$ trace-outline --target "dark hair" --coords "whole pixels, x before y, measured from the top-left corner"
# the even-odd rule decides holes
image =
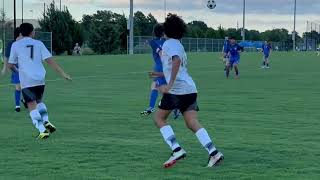
[[[228,39],[232,40],[236,40],[237,39],[233,36],[232,36]]]
[[[27,37],[25,36],[30,36],[34,29],[33,25],[29,23],[22,23],[20,26],[20,31],[22,35],[22,36]]]
[[[163,37],[164,33],[164,28],[162,24],[156,24],[153,29],[153,33],[155,37],[159,38]]]
[[[169,38],[178,39],[182,39],[187,29],[187,27],[185,23],[180,17],[175,14],[169,14],[166,19],[163,25],[164,27],[164,31],[167,37]]]
[[[21,32],[20,33],[20,29],[18,26],[14,31],[14,40],[15,40],[19,37]]]

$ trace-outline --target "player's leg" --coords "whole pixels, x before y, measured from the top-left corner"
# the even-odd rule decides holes
[[[156,82],[154,81],[153,83],[152,81],[151,88],[149,103],[149,107],[145,110],[140,113],[143,115],[149,115],[155,111],[155,106],[158,96],[158,91],[156,87]]]
[[[263,60],[261,68],[264,69],[266,66],[266,59],[264,55],[263,56]]]
[[[37,104],[37,109],[39,112],[43,121],[45,128],[51,133],[55,132],[56,131],[56,127],[49,121],[49,117],[47,107],[43,101],[38,101]]]
[[[266,68],[270,68],[269,63],[269,55],[266,55],[265,59],[266,63]]]
[[[20,109],[21,94],[21,88],[20,84],[16,84],[15,87],[15,93],[14,91],[15,99],[15,110],[16,112],[20,112],[21,108]]]
[[[235,78],[239,78],[239,70],[238,63],[236,63],[232,66],[234,66],[235,74]]]
[[[35,127],[39,130],[39,134],[38,138],[43,139],[47,138],[49,137],[49,133],[46,129],[40,113],[39,112],[37,108],[37,98],[39,95],[37,94],[41,94],[41,87],[40,90],[38,86],[36,87],[26,88],[22,90],[22,94],[28,107],[29,113],[30,111],[30,116]],[[43,95],[43,92],[42,93]]]
[[[187,95],[184,95],[182,100],[181,101],[183,104],[180,110],[183,114],[185,121],[186,125],[196,136],[203,147],[207,150],[209,154],[208,167],[212,167],[216,165],[224,159],[223,154],[217,150],[212,141],[205,128],[204,129],[200,123],[199,123],[197,115],[199,109],[197,103],[197,94],[191,94]]]
[[[14,98],[15,96],[15,110],[16,112],[20,112],[21,108],[20,108],[21,92],[20,82],[19,78],[19,74],[14,72],[11,75],[11,83],[15,85]]]
[[[175,95],[165,94],[164,95],[159,106],[159,110],[156,112],[155,117],[155,124],[160,130],[162,136],[164,140],[169,146],[172,152],[170,158],[162,165],[166,168],[172,167],[177,161],[185,157],[187,153],[183,150],[179,144],[176,139],[175,134],[172,128],[167,122],[168,117],[173,109],[175,109],[175,103],[176,99]]]

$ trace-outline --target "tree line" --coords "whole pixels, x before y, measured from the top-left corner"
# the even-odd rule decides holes
[[[127,52],[127,38],[128,34],[127,25],[128,19],[124,14],[120,14],[109,11],[98,11],[91,15],[83,15],[82,20],[78,23],[71,15],[67,8],[61,11],[57,9],[54,0],[43,13],[43,17],[38,20],[41,27],[38,31],[52,32],[53,38],[53,51],[58,55],[67,51],[71,55],[75,43],[82,45],[85,43],[97,54],[110,54],[123,53]],[[227,36],[232,36],[239,40],[242,39],[241,34],[241,29],[233,28],[224,28],[221,26],[215,29],[209,26],[204,22],[198,21],[187,22],[188,29],[186,37],[201,38],[223,39]],[[283,29],[274,29],[261,32],[254,30],[246,30],[246,39],[254,41],[266,41],[292,43],[292,34],[287,29],[281,28]],[[158,21],[151,13],[147,15],[139,11],[134,13],[134,36],[152,36],[153,27]],[[316,32],[311,32],[302,34],[302,37],[298,35],[296,36],[297,42],[302,41],[302,38],[306,36],[315,37],[320,39],[320,34]]]

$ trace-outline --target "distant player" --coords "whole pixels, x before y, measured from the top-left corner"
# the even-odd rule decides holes
[[[21,108],[20,109],[21,93],[21,89],[19,77],[18,68],[18,64],[13,67],[17,70],[16,71],[12,71],[11,78],[11,83],[15,85],[15,90],[14,94],[15,100],[15,110],[16,112],[20,112]],[[2,75],[4,75],[6,73],[7,65],[8,60],[10,56],[10,52],[12,45],[15,41],[17,41],[22,38],[21,34],[20,33],[20,29],[18,28],[17,27],[14,31],[14,40],[7,45],[5,54],[4,59],[4,65],[2,71]]]
[[[30,116],[35,127],[39,130],[39,134],[38,138],[45,139],[49,137],[49,133],[53,133],[56,129],[54,125],[49,122],[49,119],[46,105],[42,101],[42,99],[45,87],[45,78],[46,72],[44,67],[42,63],[45,61],[56,71],[63,77],[68,80],[71,80],[70,76],[64,72],[60,66],[54,61],[51,54],[47,49],[44,44],[40,41],[32,39],[34,35],[34,29],[32,25],[28,23],[24,23],[20,25],[20,32],[23,37],[18,41],[14,42],[12,45],[11,51],[8,63],[8,68],[17,72],[16,65],[19,64],[19,74],[21,85],[22,90],[22,94],[30,112]]]
[[[163,26],[160,24],[156,24],[153,31],[154,37],[156,38],[149,41],[149,44],[152,49],[152,53],[154,62],[153,72],[151,72],[150,76],[153,77],[153,81],[151,85],[151,90],[149,102],[149,107],[145,109],[145,110],[140,113],[143,115],[149,115],[155,111],[155,106],[158,96],[158,91],[157,86],[161,85],[166,84],[165,78],[163,76],[163,72],[161,59],[159,54],[161,50],[162,46],[165,41],[163,37]]]
[[[240,62],[240,54],[242,50],[242,48],[236,41],[234,37],[231,37],[230,39],[230,43],[227,49],[229,60],[229,62],[227,66],[226,73],[226,77],[229,78],[229,75],[232,68],[234,68],[235,72],[235,78],[238,79],[239,77],[239,68],[238,66]]]
[[[194,82],[188,73],[187,68],[187,57],[183,46],[179,40],[182,38],[186,31],[186,25],[182,19],[176,15],[169,14],[164,23],[164,29],[167,39],[162,48],[162,55],[161,57],[163,65],[163,73],[168,84],[160,87],[161,92],[164,93],[161,101],[159,105],[159,109],[156,113],[155,118],[155,124],[159,129],[165,141],[169,146],[172,151],[172,156],[162,165],[166,168],[173,166],[177,161],[185,157],[186,157],[186,151],[181,147],[176,138],[172,128],[167,122],[167,119],[170,113],[175,109],[179,109],[181,112],[188,128],[195,133],[196,136],[202,145],[209,153],[208,167],[213,167],[223,160],[223,154],[217,150],[207,132],[198,121],[197,112],[199,109],[197,103],[197,89]]]
[[[266,41],[265,42],[262,46],[263,57],[263,61],[262,68],[266,68],[268,69],[270,68],[269,63],[269,59],[272,49],[271,43],[270,43]]]
[[[225,65],[224,70],[225,72],[227,68],[227,66],[229,62],[228,51],[227,53],[229,44],[229,38],[227,37],[225,37],[225,40],[223,45],[222,54],[223,64]]]
[[[320,43],[317,49],[317,56],[320,56]]]
[[[149,44],[152,49],[152,53],[154,62],[154,65],[153,72],[149,72],[149,76],[154,79],[151,85],[151,90],[149,103],[149,107],[145,110],[140,113],[143,115],[150,115],[151,113],[155,111],[155,105],[159,94],[158,89],[160,86],[165,85],[167,84],[165,78],[163,74],[163,68],[160,56],[162,50],[162,46],[165,41],[164,36],[164,32],[163,25],[161,24],[157,24],[154,26],[153,33],[155,37],[156,38],[150,41],[149,40]],[[175,109],[174,114],[174,119],[177,119],[179,116],[179,111]]]

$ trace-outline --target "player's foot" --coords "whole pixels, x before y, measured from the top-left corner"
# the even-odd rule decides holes
[[[181,148],[180,147],[178,148],[172,152],[171,156],[163,165],[164,168],[169,168],[175,165],[177,162],[178,161],[186,157],[186,151],[185,151]]]
[[[24,105],[25,109],[28,109],[27,103],[23,100],[21,100],[22,104]]]
[[[21,110],[20,106],[16,106],[15,109],[16,112],[20,112]]]
[[[178,119],[181,113],[180,112],[178,109],[176,109],[172,112],[174,112],[174,120]]]
[[[270,69],[270,66],[268,66],[265,68]]]
[[[261,66],[261,69],[265,69],[266,67],[265,66]]]
[[[46,130],[44,132],[40,133],[39,134],[37,138],[40,139],[47,139],[49,137],[50,133]]]
[[[220,152],[216,151],[212,153],[211,154],[209,157],[208,163],[207,167],[212,167],[217,166],[221,163],[224,158],[223,154]]]
[[[157,110],[154,108],[147,108],[147,109],[141,112],[140,114],[143,115],[147,116],[151,114]]]
[[[236,74],[235,79],[239,79],[240,78],[238,74],[237,76]]]
[[[46,129],[49,133],[52,133],[56,131],[56,127],[51,123],[49,122],[45,122],[44,125]]]

